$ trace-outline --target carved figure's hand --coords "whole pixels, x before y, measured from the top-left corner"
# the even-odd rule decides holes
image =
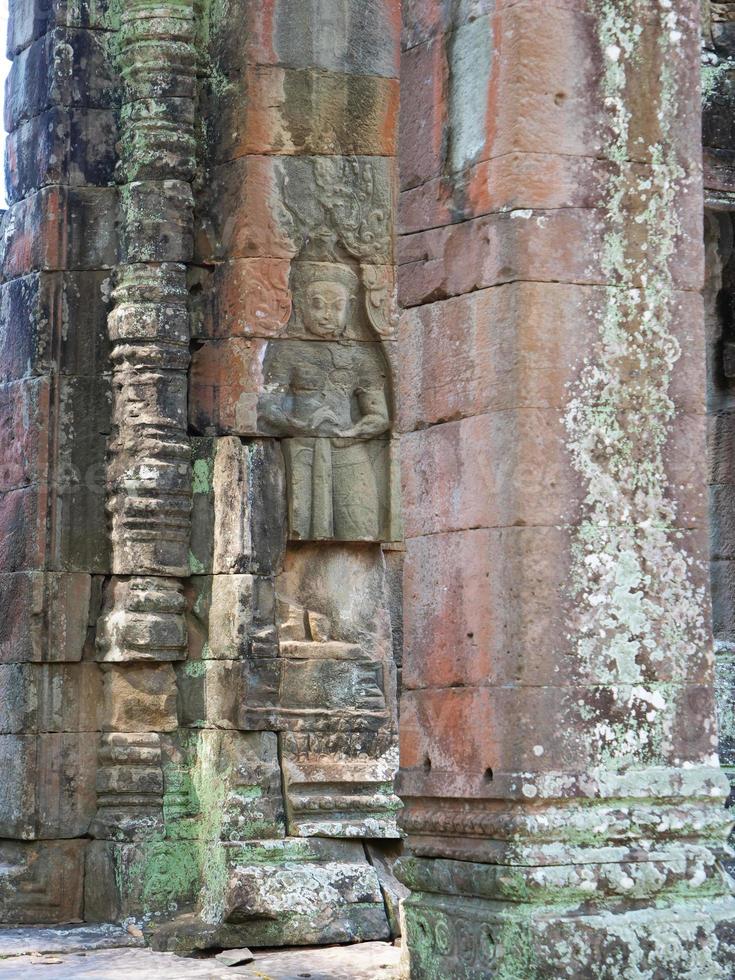
[[[327,428],[329,434],[333,434],[337,431],[339,424],[337,417],[331,409],[325,406],[317,410],[310,419],[309,427],[316,431],[323,426]]]

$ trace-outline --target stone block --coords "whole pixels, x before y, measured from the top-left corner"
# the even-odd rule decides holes
[[[288,840],[282,841],[265,841],[231,848],[228,863],[232,870],[226,898],[224,937],[231,933],[249,946],[268,946],[274,944],[318,944],[388,938],[389,930],[377,875],[365,857],[362,843],[348,841]]]
[[[3,841],[0,845],[0,916],[4,923],[29,925],[80,922],[83,916],[84,857],[88,842],[84,840],[49,840],[24,843]]]
[[[45,0],[9,0],[9,24],[7,46],[8,58],[18,53],[54,27],[83,28],[101,30],[106,27],[106,16],[108,12],[108,0],[83,0],[79,3],[66,0],[57,0],[53,3],[49,3]]]
[[[448,134],[446,97],[449,84],[449,67],[445,45],[437,41],[430,41],[414,47],[404,53],[401,60],[401,81],[402,93],[400,119],[400,181],[402,189],[421,184],[442,173],[447,150]]]
[[[388,664],[392,662],[392,639],[382,554],[376,546],[333,545],[328,549],[316,544],[303,544],[289,547],[282,573],[277,576],[275,586],[279,608],[279,625],[281,642],[289,642],[286,621],[298,622],[298,617],[306,614],[311,641],[299,654],[293,646],[283,648],[283,655],[318,657],[320,645],[330,650],[329,644],[336,643],[357,648],[360,657]],[[290,633],[291,640],[302,643],[306,638]],[[353,601],[359,595],[359,604]]]
[[[213,659],[235,660],[277,655],[277,642],[275,622],[275,601],[272,578],[237,574],[220,574],[212,576],[193,576],[189,581],[187,596],[190,611],[188,617],[189,661]]]
[[[22,381],[0,385],[0,416],[2,423],[0,434],[0,494],[46,480],[48,475],[49,463],[49,443],[52,437],[50,414],[50,382],[46,379],[27,379]]]
[[[730,453],[729,448],[735,438],[735,412],[717,412],[708,416],[707,458],[708,470],[708,484],[731,485],[735,484],[735,454]]]
[[[8,137],[7,150],[9,165],[5,168],[9,202],[16,202],[43,186],[57,184],[105,186],[113,182],[115,162],[116,124],[112,111],[105,109],[69,109],[54,107],[24,122]]]
[[[708,765],[715,755],[716,726],[708,712],[712,710],[712,692],[708,687],[649,683],[643,686],[625,684],[595,687],[525,687],[521,686],[432,689],[404,692],[400,728],[402,777],[411,776],[424,788],[410,796],[502,797],[529,801],[544,792],[544,773],[602,767],[610,772],[652,766]],[[686,718],[687,731],[677,727]],[[635,739],[629,736],[634,725]]]
[[[268,337],[281,335],[291,317],[292,301],[289,283],[291,264],[287,259],[242,258],[220,263],[214,269],[209,301],[205,303],[198,336],[220,340],[231,337]]]
[[[0,664],[0,734],[28,735],[45,732],[95,732],[100,730],[101,720],[102,675],[97,665],[92,663],[52,664]]]
[[[45,733],[37,735],[0,735],[0,762],[5,773],[3,794],[0,798],[0,835],[7,838],[20,839],[65,837],[79,837],[87,835],[95,807],[96,736],[84,733]]]
[[[245,669],[241,668],[242,692],[237,700],[236,727],[241,729],[291,731],[374,731],[392,726],[395,712],[393,704],[395,685],[392,667],[366,660],[277,658],[250,662]],[[221,662],[206,662],[208,673]]]
[[[162,736],[158,733],[147,732],[135,733],[116,733],[101,734],[97,756],[98,767],[95,775],[96,807],[89,833],[96,838],[122,841],[148,837],[163,829],[163,805],[164,779],[162,765]]]
[[[405,0],[401,7],[402,15],[402,46],[407,50],[437,35],[448,33],[470,20],[491,14],[496,6],[495,0],[462,0],[449,6],[441,0]]]
[[[251,726],[238,724],[240,704],[246,693],[244,678],[245,667],[242,661],[222,660],[196,660],[185,662],[177,668],[178,714],[180,726],[191,728],[201,728],[246,729]]]
[[[164,768],[164,810],[171,837],[222,842],[283,837],[286,832],[277,739],[275,733],[220,731],[210,729],[197,732],[180,732],[163,740]]]
[[[280,754],[287,808],[289,834],[302,837],[357,838],[396,838],[400,836],[396,824],[396,815],[401,803],[392,789],[398,766],[398,749],[396,732],[377,732],[351,732],[324,734],[285,732],[280,735]]]
[[[99,376],[107,370],[109,358],[106,318],[108,308],[109,274],[104,272],[68,272],[64,273],[37,273],[15,279],[0,285],[0,380],[5,383],[26,377],[47,374],[54,366],[62,375]],[[74,323],[75,330],[67,330],[68,323]]]
[[[0,575],[0,663],[52,662],[73,662],[81,660],[87,635],[92,593],[91,576],[85,573],[62,573],[32,571]]]
[[[517,280],[577,283],[583,285],[605,284],[609,275],[603,268],[602,246],[610,230],[606,224],[605,211],[571,208],[536,212],[526,209],[490,215],[404,237],[400,243],[399,294],[402,307],[409,307]],[[683,290],[699,288],[701,272],[701,246],[698,231],[700,214],[689,211],[687,224],[676,238],[677,246],[669,261],[675,287]],[[625,254],[632,270],[645,269],[646,238],[649,232],[645,223],[632,220],[626,226]],[[631,209],[642,213],[646,202],[638,184],[631,186]],[[598,243],[598,247],[577,248],[579,242]],[[640,286],[636,271],[632,275],[633,284]]]
[[[0,495],[0,567],[6,572],[12,572],[30,570],[42,570],[45,566],[47,554],[46,547],[46,518],[49,494],[47,485],[41,484],[7,492]]]
[[[193,439],[193,510],[191,552],[191,569],[195,573],[213,572],[217,575],[250,573],[272,576],[281,566],[286,542],[285,468],[280,446],[273,440],[244,442],[231,436],[219,439]]]
[[[103,729],[110,731],[127,732],[170,732],[177,728],[177,699],[176,676],[170,664],[159,664],[155,666],[133,665],[126,664],[122,667],[106,666],[104,672],[104,696]]]
[[[395,155],[398,105],[398,79],[266,66],[249,67],[233,76],[221,92],[214,96],[208,108],[212,121],[216,163],[250,154],[345,154],[385,156]]]
[[[334,262],[333,238],[341,242],[351,256],[362,264],[391,265],[393,261],[393,230],[395,162],[390,157],[358,156],[247,156],[215,167],[201,207],[197,236],[197,259],[208,263],[213,259],[262,258],[292,259],[307,245],[309,261]],[[324,238],[324,227],[329,228],[330,234]]]
[[[531,408],[496,412],[442,424],[401,437],[405,526],[407,537],[477,527],[497,527],[521,524],[545,526],[575,524],[584,518],[585,482],[572,466],[562,418],[556,411]],[[695,461],[705,443],[705,417],[682,415],[671,422],[661,464],[661,477],[678,507],[670,519],[679,527],[690,528],[706,526],[706,497],[701,473]],[[631,454],[642,455],[646,450],[637,437],[636,425],[622,415],[621,433],[630,432]],[[459,488],[449,497],[444,490],[449,485]]]
[[[5,126],[9,132],[14,130],[24,121],[40,114],[53,106],[98,109],[113,109],[116,96],[114,78],[103,38],[98,32],[78,29],[55,28],[34,42],[14,58],[6,87]]]
[[[604,288],[556,283],[512,283],[404,311],[400,323],[399,406],[398,424],[401,432],[494,410],[525,407],[565,409],[569,401],[569,386],[577,382],[584,355],[593,356],[598,341],[597,326],[606,308]],[[703,414],[704,396],[700,338],[690,338],[693,323],[701,323],[701,298],[683,291],[676,294],[670,331],[681,346],[681,354],[672,372],[669,395],[680,410]],[[558,326],[550,331],[550,320]]]
[[[399,6],[396,0],[376,0],[368,5],[356,0],[341,0],[319,10],[319,17],[315,16],[312,8],[297,0],[278,0],[264,4],[255,0],[240,0],[236,14],[213,27],[213,51],[221,70],[227,73],[252,64],[282,65],[294,68],[316,68],[338,73],[397,78],[399,67],[398,33]]]
[[[2,267],[3,275],[8,279],[35,271],[78,270],[92,270],[109,268],[116,263],[116,235],[114,230],[117,216],[117,191],[113,188],[90,188],[55,186],[41,189],[11,207],[5,215],[7,232]]]
[[[108,663],[163,662],[185,659],[187,648],[186,626],[184,615],[186,606],[181,583],[173,579],[137,577],[133,578],[113,578],[106,584],[97,635],[97,659]]]
[[[608,53],[599,49],[605,43],[597,27],[594,13],[575,4],[551,7],[544,18],[546,44],[536,45],[531,34],[539,12],[533,1],[503,6],[495,28],[505,41],[497,52],[489,117],[494,120],[492,156],[518,150],[529,152],[561,152],[574,156],[604,156],[611,138],[614,114],[609,113],[599,92]],[[621,54],[621,65],[625,70],[625,99],[632,108],[626,149],[629,160],[651,160],[652,148],[668,141],[683,166],[695,170],[699,165],[698,147],[699,137],[698,107],[692,99],[680,99],[676,127],[665,133],[655,108],[663,96],[664,65],[684,91],[697,84],[698,19],[691,10],[677,10],[679,31],[669,43],[661,44],[667,11],[649,4],[636,18],[635,71],[628,67],[626,54]]]
[[[192,260],[193,240],[193,197],[190,183],[180,180],[144,180],[124,185],[121,191],[121,206],[125,219],[122,226],[121,249],[123,260],[128,263],[159,262],[187,262]]]
[[[696,641],[681,643],[667,628],[668,601],[661,607],[659,596],[672,585],[665,578],[648,586],[651,617],[648,626],[655,638],[650,648],[639,646],[637,656],[619,663],[608,654],[595,659],[579,655],[575,616],[587,607],[587,600],[570,594],[568,583],[577,575],[571,558],[575,539],[570,528],[510,527],[435,534],[407,540],[404,587],[406,598],[403,680],[404,689],[492,684],[616,683],[624,679],[643,685],[650,676],[666,681],[684,678],[693,683],[707,683],[711,669],[711,653],[705,644]],[[688,576],[687,593],[697,605],[697,615],[708,616],[704,598],[708,586],[706,569],[701,564],[703,533],[674,532],[670,539],[675,548],[667,562],[684,561]],[[612,595],[616,583],[596,581],[588,587],[590,596]]]

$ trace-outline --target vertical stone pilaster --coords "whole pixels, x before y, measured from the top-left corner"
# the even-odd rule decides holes
[[[102,577],[109,572],[102,463],[109,427],[109,377],[105,331],[109,277],[116,258],[116,191],[110,186],[115,158],[115,88],[108,58],[109,26],[101,15],[85,16],[61,2],[11,2],[8,51],[13,61],[6,91],[5,124],[8,134],[5,164],[9,208],[3,213],[0,252],[0,721],[0,754],[4,775],[0,803],[0,921],[17,924],[62,923],[82,918],[85,858],[94,806],[96,761],[94,747],[101,728],[102,672],[90,659]]]
[[[608,977],[638,974],[729,976],[735,954],[732,901],[721,866],[730,821],[722,807],[728,786],[718,766],[708,601],[704,434],[701,197],[698,87],[699,7],[691,2],[553,5],[523,2],[488,5],[472,19],[461,5],[443,20],[429,4],[408,4],[404,38],[400,276],[402,447],[407,553],[400,789],[410,856],[402,862],[402,878],[414,892],[405,906],[412,977]]]
[[[111,518],[112,578],[107,582],[97,639],[97,660],[105,665],[105,734],[101,737],[97,816],[93,826],[97,838],[119,840],[149,836],[163,827],[163,784],[161,734],[177,727],[175,675],[171,663],[186,658],[187,640],[182,579],[188,576],[191,517],[191,467],[186,402],[189,335],[187,268],[193,253],[193,179],[196,171],[195,106],[197,67],[194,3],[158,3],[136,0],[122,7],[116,54],[122,92],[120,154],[117,170],[121,204],[121,261],[116,270],[112,309],[108,321],[113,398],[113,429],[109,446],[108,509]]]

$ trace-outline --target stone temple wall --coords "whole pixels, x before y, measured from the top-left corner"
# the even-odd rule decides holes
[[[713,595],[724,762],[728,767],[733,553],[730,549],[730,26],[730,4],[678,0],[11,0],[7,163],[10,205],[2,220],[0,313],[0,922],[137,921],[158,948],[329,943],[388,938],[398,930],[397,897],[404,895],[405,940],[413,978],[731,978],[735,961],[735,906],[725,872],[728,782],[718,762],[710,591]],[[705,180],[701,155],[700,44],[705,31]],[[712,429],[709,505],[705,459],[707,415]]]
[[[395,895],[402,889],[387,870],[397,849],[397,672],[391,618],[401,546],[396,445],[394,219],[399,12],[396,2],[200,2],[47,3],[16,0],[11,9],[8,166],[11,200],[4,224],[2,368],[2,754],[9,777],[0,804],[2,920],[26,923],[142,919],[157,946],[304,944],[387,938],[398,929]]]

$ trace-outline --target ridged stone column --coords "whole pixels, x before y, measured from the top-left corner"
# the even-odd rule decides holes
[[[161,818],[162,780],[155,767],[160,755],[159,717],[137,717],[130,732],[116,710],[134,700],[145,714],[146,694],[175,697],[175,678],[170,662],[185,658],[187,642],[181,579],[189,574],[191,488],[190,451],[186,418],[187,369],[189,362],[189,321],[185,264],[192,258],[193,198],[191,184],[196,165],[194,130],[196,64],[193,2],[159,3],[136,0],[123,6],[118,55],[123,87],[121,149],[119,166],[122,264],[117,269],[109,327],[113,381],[113,432],[110,444],[108,509],[112,518],[113,579],[108,583],[98,641],[98,657],[109,666],[111,716],[102,739],[96,836],[135,836],[142,828],[149,832]]]

